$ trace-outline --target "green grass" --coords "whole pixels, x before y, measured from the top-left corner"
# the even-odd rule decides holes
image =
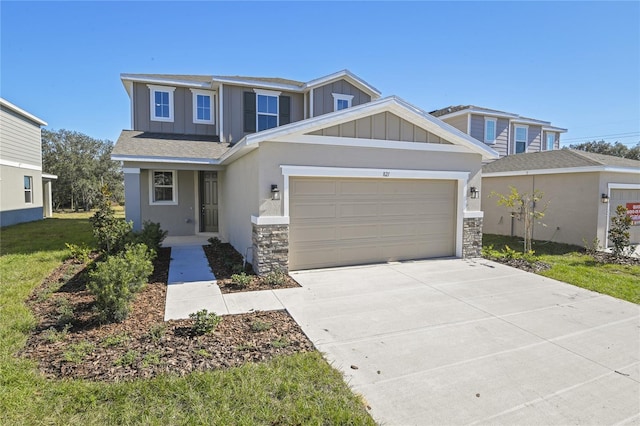
[[[628,266],[612,264],[599,264],[580,247],[566,244],[547,242],[533,241],[533,249],[540,260],[551,265],[550,269],[539,274],[574,285],[635,303],[640,305],[640,266]],[[483,246],[493,245],[495,249],[500,250],[506,245],[517,250],[522,250],[522,243],[520,238],[485,234],[483,238]]]
[[[153,379],[116,383],[46,379],[39,374],[34,363],[13,355],[24,346],[28,334],[36,321],[23,303],[32,291],[66,256],[65,242],[95,246],[91,233],[87,213],[58,215],[44,221],[3,228],[0,233],[0,424],[45,424],[78,425],[141,424],[226,424],[243,425],[266,424],[374,424],[360,399],[351,392],[338,373],[316,352],[276,358],[267,363],[246,365],[233,369],[191,374],[185,377],[164,376]],[[158,361],[152,353],[141,361],[152,364]],[[70,355],[74,358],[89,350],[87,346]]]

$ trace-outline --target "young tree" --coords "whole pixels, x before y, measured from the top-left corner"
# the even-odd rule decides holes
[[[109,254],[115,253],[120,251],[124,248],[128,234],[132,231],[132,222],[127,222],[124,220],[116,218],[113,208],[111,206],[111,194],[105,184],[101,189],[100,195],[98,198],[98,208],[94,215],[89,219],[92,224],[94,237],[95,237],[101,250]]]
[[[616,216],[611,218],[611,225],[608,232],[609,238],[613,244],[612,253],[615,257],[619,257],[625,254],[625,252],[630,244],[630,233],[629,231],[633,220],[627,214],[626,206],[620,205],[616,209]]]
[[[524,229],[524,243],[523,252],[528,253],[532,251],[533,226],[536,221],[544,217],[547,206],[546,204],[543,209],[538,209],[538,203],[542,200],[543,192],[536,190],[531,193],[520,193],[515,186],[509,186],[511,192],[507,195],[501,194],[494,191],[491,192],[490,196],[497,196],[498,200],[497,205],[507,207],[516,218],[523,221]],[[538,223],[544,226],[540,221]]]

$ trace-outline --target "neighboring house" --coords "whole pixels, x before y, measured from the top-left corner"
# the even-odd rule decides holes
[[[478,140],[490,146],[499,153],[501,158],[508,155],[529,152],[552,151],[560,148],[560,134],[567,132],[567,129],[552,126],[550,122],[523,117],[516,114],[469,105],[464,106],[453,106],[433,111],[429,113]]]
[[[0,97],[0,226],[7,226],[19,223],[39,220],[52,215],[52,204],[51,189],[52,181],[58,176],[43,173],[42,164],[41,125],[46,127],[47,123]]]
[[[274,78],[124,74],[120,77],[131,99],[132,129],[123,131],[114,148],[111,159],[122,161],[125,180],[126,217],[138,229],[145,220],[157,222],[173,236],[198,234],[216,236],[231,243],[262,274],[278,268],[288,270],[445,256],[469,257],[480,254],[482,223],[480,202],[470,190],[481,188],[481,162],[499,157],[496,151],[397,97],[380,98],[379,91],[347,70],[304,83]]]
[[[522,221],[510,215],[505,207],[497,206],[497,198],[489,196],[492,191],[507,195],[510,186],[516,187],[519,192],[532,192],[538,189],[544,193],[539,209],[549,203],[544,217],[540,220],[545,226],[534,224],[534,239],[545,240],[581,245],[586,242],[592,244],[596,237],[602,246],[609,247],[608,232],[611,218],[619,205],[630,207],[640,205],[640,161],[574,150],[564,149],[555,151],[509,156],[485,165],[482,172],[483,193],[481,206],[484,213],[484,233],[523,236]],[[632,244],[640,244],[640,220],[636,220],[630,231]]]

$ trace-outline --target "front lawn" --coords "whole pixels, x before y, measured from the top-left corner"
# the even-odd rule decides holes
[[[3,228],[0,234],[0,424],[269,424],[374,424],[361,400],[351,392],[338,372],[330,367],[317,352],[280,356],[264,363],[248,363],[239,367],[192,373],[185,376],[163,375],[153,379],[109,383],[75,379],[56,380],[43,377],[34,362],[14,356],[23,347],[35,323],[34,317],[24,303],[31,293],[67,256],[64,242],[94,245],[88,220],[90,213],[56,215],[53,219]]]
[[[558,243],[538,241],[534,241],[532,247],[538,259],[550,265],[549,269],[538,272],[541,275],[574,285],[635,303],[640,304],[640,265],[625,265],[600,263],[591,256],[587,254],[583,248],[576,246]],[[493,245],[494,249],[501,250],[506,246],[516,250],[522,251],[522,243],[520,238],[497,235],[485,234],[483,238],[483,247]]]

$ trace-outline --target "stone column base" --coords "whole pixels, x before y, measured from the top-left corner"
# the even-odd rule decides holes
[[[252,224],[253,260],[253,268],[257,275],[265,275],[276,270],[288,273],[288,256],[289,248],[288,239],[289,225],[262,225]]]
[[[482,234],[483,218],[463,218],[463,243],[462,258],[472,258],[481,257],[482,241]]]

